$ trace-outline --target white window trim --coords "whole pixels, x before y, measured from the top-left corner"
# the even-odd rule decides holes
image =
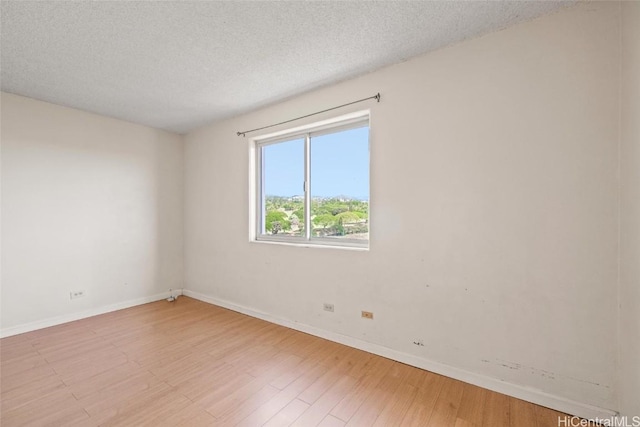
[[[347,129],[356,124],[366,122],[370,123],[370,110],[364,110],[309,124],[258,136],[249,139],[249,237],[250,242],[268,243],[304,247],[318,247],[363,250],[369,250],[370,237],[367,241],[357,239],[322,237],[311,237],[311,226],[305,227],[306,236],[284,236],[260,234],[259,230],[261,219],[264,215],[257,211],[263,208],[261,201],[262,194],[263,176],[259,176],[258,171],[263,174],[263,166],[258,167],[260,160],[260,147],[281,142],[299,137],[305,137],[305,162],[304,179],[305,183],[309,182],[310,172],[307,167],[309,163],[309,137],[338,131],[342,128]],[[311,224],[310,193],[305,189],[305,199],[304,204],[306,224]],[[371,223],[369,218],[369,228]]]

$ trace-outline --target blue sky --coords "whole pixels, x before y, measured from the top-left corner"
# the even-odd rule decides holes
[[[368,126],[311,138],[311,197],[349,196],[368,201],[369,195],[369,163]],[[288,197],[303,194],[304,169],[304,139],[298,139],[283,143],[275,144],[264,147],[265,194]]]

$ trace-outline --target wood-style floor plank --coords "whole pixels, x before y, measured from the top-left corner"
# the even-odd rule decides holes
[[[0,423],[3,427],[47,425],[56,426],[269,426],[337,427],[352,426],[516,427],[556,425],[561,413],[355,349],[182,296],[175,302],[160,301],[7,338],[0,340]]]
[[[444,385],[438,397],[432,414],[427,425],[433,427],[454,426],[456,422],[457,416],[462,399],[463,392],[465,384],[456,380],[448,380]]]
[[[318,426],[319,427],[342,427],[346,424],[343,421],[331,415],[327,415]]]
[[[414,400],[418,390],[407,382],[407,383],[401,385],[388,401],[373,425],[375,427],[396,426],[400,424]]]
[[[342,376],[311,405],[296,421],[293,425],[303,427],[311,425],[315,426],[321,423],[323,419],[327,417],[332,408],[355,386],[356,380],[349,376]]]
[[[406,414],[400,423],[401,426],[414,426],[418,427],[427,425],[432,415],[437,400],[443,387],[447,380],[446,377],[428,372],[428,375],[424,376],[422,381],[418,386],[418,390],[412,404],[409,408]]]
[[[510,425],[514,425],[517,423],[523,427],[537,427],[535,405],[525,401],[513,398],[509,400],[510,408]]]
[[[300,400],[295,399],[281,411],[271,418],[268,422],[263,425],[266,427],[276,427],[289,426],[303,413],[307,410],[310,405]]]
[[[490,391],[468,384],[464,384],[462,397],[459,408],[456,415],[456,423],[459,425],[475,425],[480,423],[483,418],[483,413],[485,409],[485,401],[489,392]]]
[[[488,393],[485,399],[485,407],[483,414],[482,422],[478,423],[483,427],[506,427],[510,425],[510,400],[511,398],[506,395],[487,390]]]
[[[332,409],[331,414],[336,417],[346,422],[355,414],[365,400],[374,392],[375,388],[381,381],[393,364],[391,360],[382,358],[378,358],[371,366],[371,370],[365,375],[361,377],[356,387],[347,395]]]

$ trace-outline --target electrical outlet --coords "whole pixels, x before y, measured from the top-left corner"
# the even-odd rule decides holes
[[[333,312],[334,312],[334,305],[329,303],[324,303],[323,306],[324,311]]]
[[[74,299],[84,297],[84,290],[80,290],[78,291],[74,291],[70,292],[70,299]]]
[[[363,311],[361,313],[361,317],[364,318],[369,319],[373,319],[373,312]]]

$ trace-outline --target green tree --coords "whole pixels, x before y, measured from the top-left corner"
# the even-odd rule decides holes
[[[276,234],[280,231],[285,231],[291,229],[291,223],[288,219],[286,213],[276,210],[272,210],[267,212],[265,219],[265,229],[268,233],[269,231],[273,234]]]
[[[354,213],[361,219],[368,220],[368,213],[360,211],[355,211]]]
[[[330,214],[320,214],[322,215],[318,215],[313,218],[313,223],[318,226],[325,228],[329,227],[336,223],[336,220],[334,216]]]
[[[331,199],[324,204],[323,208],[328,212],[335,216],[343,212],[349,211],[349,207],[348,204],[337,199]]]
[[[301,209],[296,210],[291,214],[294,215],[298,218],[301,223],[303,222],[305,218],[304,213],[304,208],[299,208]]]
[[[343,212],[335,216],[336,220],[338,224],[346,224],[355,223],[359,222],[360,218],[355,212]]]

